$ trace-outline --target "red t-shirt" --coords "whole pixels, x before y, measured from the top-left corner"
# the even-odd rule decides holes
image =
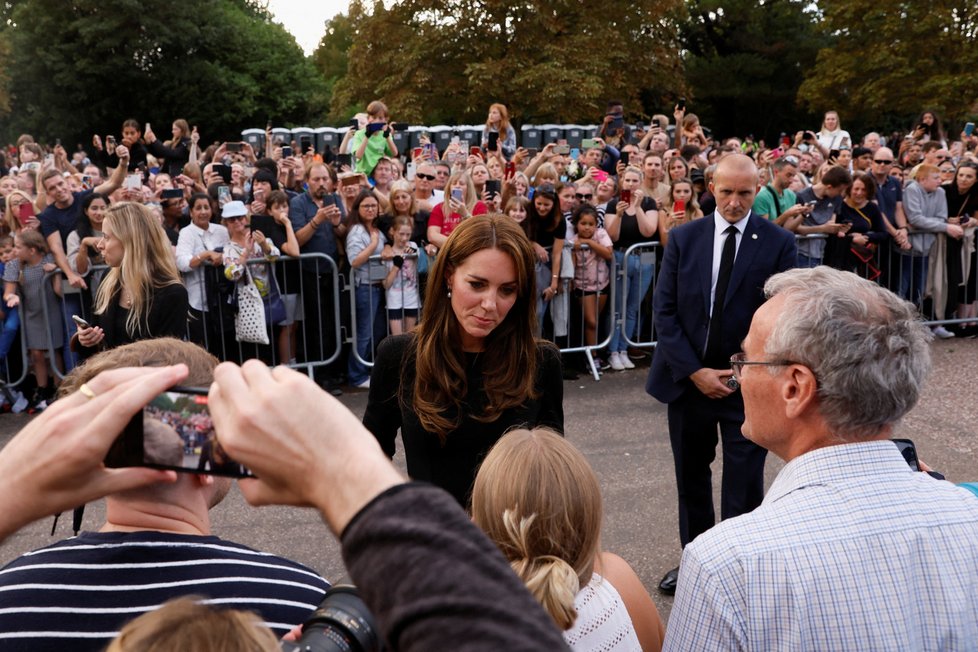
[[[442,235],[448,236],[462,220],[460,213],[452,213],[446,218],[443,212],[444,203],[440,203],[434,207],[429,218],[428,227],[437,226]],[[488,212],[487,207],[482,201],[477,201],[472,210],[472,216],[485,214]]]

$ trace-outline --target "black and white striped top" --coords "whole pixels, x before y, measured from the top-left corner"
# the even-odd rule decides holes
[[[26,554],[0,570],[0,651],[102,651],[126,622],[178,596],[201,595],[208,604],[256,612],[280,636],[305,620],[318,605],[330,585],[315,572],[297,563],[211,536],[196,536],[144,531],[131,533],[87,533]]]

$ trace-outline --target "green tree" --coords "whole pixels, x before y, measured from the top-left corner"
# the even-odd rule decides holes
[[[317,106],[327,107],[337,81],[346,75],[348,67],[348,53],[353,43],[353,26],[349,14],[339,14],[327,21],[325,33],[312,56],[312,60],[324,81],[323,95],[317,102]]]
[[[808,71],[799,92],[799,103],[817,111],[838,109],[847,125],[856,122],[875,127],[909,128],[911,118],[925,109],[937,110],[945,117],[960,119],[978,112],[978,50],[974,47],[978,34],[978,7],[973,0],[936,0],[924,3],[899,0],[883,3],[866,0],[821,0],[819,4],[823,14],[822,29],[829,42],[818,52],[816,64]]]
[[[610,5],[596,0],[542,2],[527,0],[406,0],[387,7],[376,1],[370,11],[356,1],[349,12],[354,34],[347,75],[336,84],[330,112],[338,119],[342,111],[380,97],[388,104],[393,116],[410,121],[443,122],[482,121],[491,102],[506,101],[514,118],[538,121],[595,121],[602,113],[606,99],[620,97],[632,113],[645,113],[639,99],[647,89],[666,89],[672,93],[684,89],[674,33],[665,18],[681,1],[637,0],[626,5]]]
[[[719,135],[744,135],[752,133],[760,137],[776,137],[778,132],[810,127],[810,116],[796,114],[795,99],[804,74],[813,64],[821,42],[816,29],[817,16],[808,0],[686,0],[688,17],[678,19],[685,52],[686,75],[692,94],[688,107]]]
[[[162,126],[181,116],[199,127],[206,139],[233,136],[244,125],[263,126],[269,117],[279,122],[305,122],[313,111],[312,98],[321,84],[312,63],[304,57],[294,38],[272,20],[262,4],[245,0],[204,0],[194,4],[193,11],[174,11],[172,3],[125,0],[76,0],[67,4],[56,0],[19,0],[14,7],[9,32],[13,51],[11,65],[12,131],[28,131],[41,138],[85,139],[94,131],[117,130],[122,120],[129,117],[156,123],[161,136],[170,130]]]

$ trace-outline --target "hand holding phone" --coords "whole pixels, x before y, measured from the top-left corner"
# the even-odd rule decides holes
[[[73,314],[71,317],[76,324],[79,328],[91,328],[91,324],[81,317],[77,315]]]

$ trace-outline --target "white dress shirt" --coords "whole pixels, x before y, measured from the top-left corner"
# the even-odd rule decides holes
[[[732,224],[720,215],[716,210],[713,215],[715,224],[710,299],[710,314],[712,317],[712,312],[723,248],[727,237],[726,229],[731,226],[736,227],[737,231],[735,234],[736,239],[735,260],[750,216],[750,212],[740,220]]]
[[[688,545],[683,554],[676,598],[666,633],[664,650],[973,650],[978,648],[978,500],[966,490],[911,470],[896,447],[889,440],[823,447],[794,459],[781,470],[760,507],[748,514],[721,522]]]
[[[210,223],[207,230],[202,229],[192,223],[180,230],[176,251],[176,261],[178,269],[183,273],[183,278],[188,294],[188,301],[191,307],[199,311],[207,311],[203,271],[200,266],[193,268],[189,264],[193,257],[205,251],[212,251],[216,248],[226,246],[229,241],[229,235],[227,229],[222,225]]]

